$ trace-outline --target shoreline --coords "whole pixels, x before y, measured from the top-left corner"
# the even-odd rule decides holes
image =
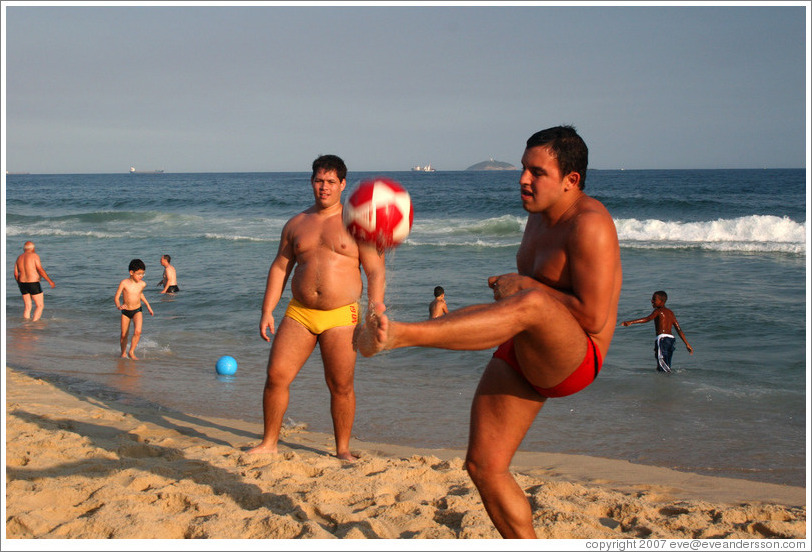
[[[259,439],[261,424],[152,409],[71,391],[7,367],[5,372],[6,412],[6,538],[129,539],[155,538],[282,539],[317,538],[433,538],[499,539],[463,466],[464,450],[426,449],[352,440],[352,450],[361,457],[352,465],[333,458],[333,436],[285,427],[278,455],[247,455],[244,450]],[[537,536],[550,539],[618,538],[804,538],[806,534],[806,488],[701,475],[616,460],[556,453],[518,452],[511,468],[532,503]]]

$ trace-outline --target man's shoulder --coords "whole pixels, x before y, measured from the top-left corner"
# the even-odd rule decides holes
[[[588,195],[584,195],[584,198],[579,207],[579,215],[591,217],[608,217],[611,219],[610,213],[602,202]]]
[[[286,225],[288,228],[292,228],[309,219],[310,219],[314,212],[312,208],[309,208],[293,216],[287,221]]]
[[[569,222],[570,235],[572,239],[583,240],[590,242],[597,240],[602,242],[607,239],[617,241],[615,224],[611,215],[602,203],[589,197],[589,201],[579,207],[578,213],[571,218]]]
[[[290,233],[295,232],[297,228],[301,225],[301,223],[307,216],[307,211],[303,211],[289,218],[283,227],[282,234]]]

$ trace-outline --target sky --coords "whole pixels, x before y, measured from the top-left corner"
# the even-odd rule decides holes
[[[489,157],[519,166],[526,139],[537,130],[561,124],[573,124],[589,146],[591,169],[801,168],[809,161],[809,2],[757,3],[610,4],[522,2],[506,3],[310,3],[85,3],[3,2],[3,163],[5,171],[40,173],[121,173],[130,169],[188,172],[308,171],[314,157],[331,152],[342,157],[351,171],[399,171],[430,162],[437,170],[462,170]]]

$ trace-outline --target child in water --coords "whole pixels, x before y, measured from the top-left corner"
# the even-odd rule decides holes
[[[139,359],[135,356],[135,349],[140,339],[143,318],[142,311],[142,302],[146,305],[150,315],[155,315],[143,293],[147,283],[143,281],[145,273],[145,265],[141,259],[133,259],[129,265],[129,277],[121,281],[114,297],[115,306],[121,311],[121,334],[120,338],[121,358]],[[133,335],[128,354],[126,350],[130,324],[131,320],[133,324]],[[119,300],[123,294],[123,303]]]
[[[657,360],[657,370],[663,372],[670,373],[672,356],[675,348],[675,338],[671,333],[672,327],[676,329],[677,333],[685,344],[689,353],[693,355],[693,349],[687,340],[679,325],[675,315],[671,310],[665,307],[667,296],[666,291],[655,291],[650,302],[654,308],[653,312],[647,317],[628,321],[624,321],[620,324],[625,327],[634,324],[645,323],[653,320],[655,325],[655,332],[657,336],[655,340],[654,353]]]

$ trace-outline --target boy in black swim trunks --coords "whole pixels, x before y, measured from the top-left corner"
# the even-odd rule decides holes
[[[130,358],[134,360],[139,360],[135,355],[135,349],[140,339],[143,315],[141,303],[145,303],[151,316],[155,314],[143,293],[147,283],[143,281],[145,273],[145,265],[141,259],[133,259],[129,265],[129,277],[121,281],[114,297],[115,305],[121,312],[121,333],[120,338],[121,358]],[[127,344],[130,322],[133,322],[133,334],[128,356],[127,349]],[[123,293],[123,302],[119,301]]]

